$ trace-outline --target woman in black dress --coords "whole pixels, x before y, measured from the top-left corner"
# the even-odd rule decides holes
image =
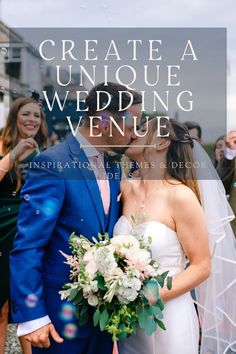
[[[9,263],[9,254],[13,246],[14,236],[16,233],[17,219],[19,210],[21,203],[20,190],[26,178],[28,168],[30,163],[39,152],[47,146],[47,129],[46,122],[39,103],[34,97],[28,97],[26,98],[19,98],[13,102],[4,128],[2,134],[0,144],[0,270],[1,268],[0,278],[0,354],[4,354],[4,349],[6,337],[9,311],[10,284]],[[21,341],[23,352],[25,354],[31,353],[31,347],[29,343]]]

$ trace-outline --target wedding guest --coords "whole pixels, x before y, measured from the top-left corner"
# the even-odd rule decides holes
[[[231,131],[227,134],[226,139],[226,149],[224,150],[224,154],[222,158],[219,162],[217,166],[217,171],[224,185],[226,192],[229,196],[229,202],[233,210],[234,214],[236,214],[236,129],[235,131]],[[236,237],[236,219],[234,219],[231,224]]]
[[[6,337],[9,311],[10,284],[9,263],[9,254],[13,246],[13,240],[16,233],[16,226],[19,210],[21,203],[20,190],[25,181],[29,164],[41,149],[46,148],[47,134],[47,129],[44,116],[40,107],[35,98],[31,97],[19,98],[13,102],[4,128],[1,136],[0,147],[0,256],[0,267],[1,271],[0,282],[0,354],[4,354],[4,349]],[[31,354],[31,344],[21,339],[22,350],[24,354]]]
[[[217,166],[220,160],[224,154],[224,150],[226,145],[225,141],[225,137],[226,136],[222,135],[216,141],[214,145],[214,154],[213,161],[214,167],[218,167]]]
[[[60,143],[57,133],[54,131],[52,131],[49,137],[49,145],[52,146],[56,145]]]
[[[202,144],[202,131],[201,127],[197,122],[191,121],[186,121],[184,124],[187,128],[189,132],[191,138],[196,140],[197,141],[201,144]]]

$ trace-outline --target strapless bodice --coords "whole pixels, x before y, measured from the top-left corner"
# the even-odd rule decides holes
[[[182,248],[177,236],[176,232],[171,229],[163,223],[156,221],[147,221],[133,227],[126,217],[123,214],[119,219],[115,225],[113,234],[114,236],[121,235],[129,235],[131,234],[137,237],[137,238],[142,237],[146,238],[151,237],[151,247],[152,259],[157,260],[160,266],[160,272],[165,272],[163,271],[169,270],[169,275],[173,276],[183,271],[185,267],[185,256]]]

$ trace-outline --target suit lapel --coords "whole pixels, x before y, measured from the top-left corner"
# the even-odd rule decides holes
[[[105,233],[105,218],[103,206],[101,197],[97,181],[93,171],[88,168],[89,161],[86,155],[80,145],[77,139],[71,134],[67,140],[73,160],[80,163],[79,170],[82,175],[88,191],[93,202],[95,210],[99,219],[101,227],[103,233]]]

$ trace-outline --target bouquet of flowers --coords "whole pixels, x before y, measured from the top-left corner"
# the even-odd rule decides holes
[[[165,329],[163,321],[163,314],[164,304],[159,296],[159,289],[166,283],[169,290],[171,287],[171,277],[168,277],[168,271],[159,275],[158,268],[158,263],[151,258],[150,247],[151,239],[145,240],[142,238],[137,239],[134,235],[120,235],[110,239],[108,235],[98,235],[98,241],[95,237],[92,242],[83,236],[77,236],[73,233],[70,238],[70,246],[72,251],[72,255],[67,255],[61,252],[66,259],[65,263],[70,266],[70,276],[71,282],[64,285],[63,290],[60,291],[61,299],[66,299],[71,301],[76,305],[77,311],[77,317],[80,325],[84,325],[88,320],[88,312],[92,306],[94,310],[93,317],[93,322],[94,326],[100,326],[101,331],[105,330],[112,335],[113,341],[123,339],[136,332],[138,326],[145,330],[146,334],[150,335],[156,330],[157,326]]]

